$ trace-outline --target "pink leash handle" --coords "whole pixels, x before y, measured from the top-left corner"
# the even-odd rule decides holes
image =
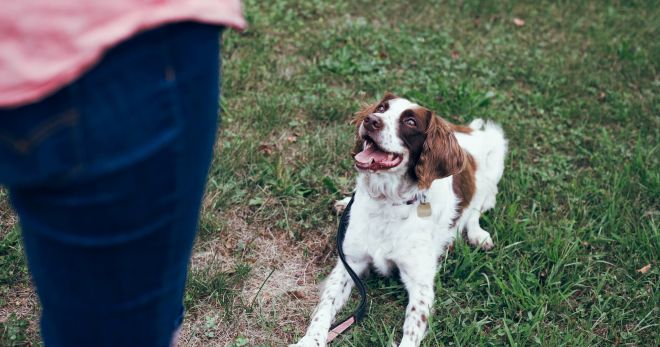
[[[355,316],[351,316],[343,322],[339,324],[330,330],[327,338],[326,343],[330,343],[331,342],[350,327],[350,326],[356,322],[356,320]]]

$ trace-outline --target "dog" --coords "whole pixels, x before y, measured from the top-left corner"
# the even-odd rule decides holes
[[[494,247],[490,234],[479,226],[480,213],[495,207],[498,185],[503,173],[507,142],[501,127],[493,122],[476,119],[467,126],[455,125],[439,117],[433,111],[387,92],[380,101],[365,108],[355,115],[356,141],[353,154],[358,175],[343,247],[348,264],[358,275],[364,276],[371,266],[379,273],[386,276],[396,267],[408,293],[409,301],[406,310],[401,347],[419,346],[426,333],[434,299],[434,279],[439,260],[453,242],[458,232],[464,232],[470,244],[488,250]],[[342,263],[338,261],[325,282],[321,297],[305,336],[297,343],[289,346],[325,346],[330,326],[337,313],[349,298],[353,283]],[[348,202],[349,198],[336,202],[336,207],[343,208]]]

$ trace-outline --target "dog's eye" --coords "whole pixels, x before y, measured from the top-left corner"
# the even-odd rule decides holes
[[[411,127],[416,127],[417,123],[415,119],[411,118],[408,118],[404,120],[405,124]]]
[[[377,108],[377,112],[380,113],[384,113],[386,110],[386,108],[384,104],[380,104]]]

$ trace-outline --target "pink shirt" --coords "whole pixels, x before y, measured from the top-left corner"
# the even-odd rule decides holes
[[[242,13],[240,0],[0,0],[0,107],[14,107],[37,101],[76,79],[102,58],[103,53],[113,46],[140,31],[175,21],[191,20],[243,29],[246,25]]]

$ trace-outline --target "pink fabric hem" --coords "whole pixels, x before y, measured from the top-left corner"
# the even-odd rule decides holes
[[[95,30],[85,32],[76,42],[75,50],[70,57],[65,57],[53,62],[35,63],[31,65],[25,64],[15,64],[15,68],[24,69],[20,75],[26,77],[21,81],[1,81],[0,86],[0,108],[13,108],[35,102],[52,94],[78,78],[100,61],[108,50],[126,39],[142,31],[161,26],[165,24],[184,21],[193,21],[216,25],[223,25],[240,30],[246,28],[246,23],[240,15],[219,13],[210,8],[192,8],[188,13],[182,12],[180,8],[171,8],[167,7],[159,9],[147,8],[145,12],[138,12],[103,24],[93,28]]]

